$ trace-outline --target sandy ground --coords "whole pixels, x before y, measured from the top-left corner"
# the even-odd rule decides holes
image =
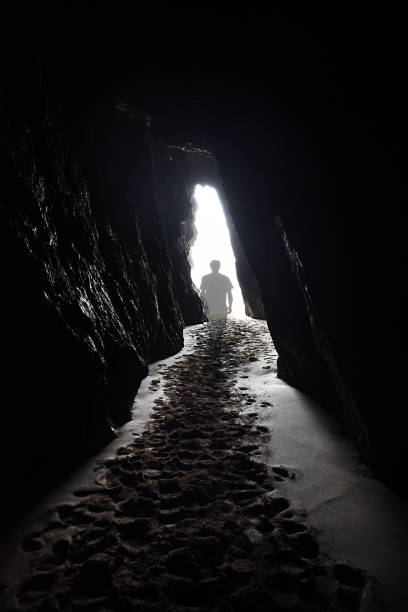
[[[318,407],[276,378],[276,355],[264,322],[232,319],[225,324],[215,323],[187,328],[185,349],[177,355],[153,365],[135,400],[134,419],[123,429],[119,438],[85,466],[10,532],[0,551],[0,610],[55,611],[165,610],[246,611],[287,610],[310,611],[381,610],[385,604],[402,605],[403,588],[395,595],[404,561],[403,536],[407,532],[403,506],[362,468],[350,443],[339,434],[338,426]],[[391,536],[384,525],[397,509],[403,513]],[[376,533],[383,543],[375,549],[380,559],[374,562],[368,545]],[[374,490],[378,503],[365,522],[367,499],[372,500]],[[341,535],[354,527],[360,538]],[[370,495],[361,499],[361,481]]]

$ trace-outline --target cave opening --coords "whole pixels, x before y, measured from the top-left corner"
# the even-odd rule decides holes
[[[209,185],[203,185],[197,184],[194,189],[195,215],[194,223],[196,232],[195,239],[190,250],[191,277],[195,286],[199,291],[202,277],[211,272],[209,262],[218,259],[221,263],[220,272],[229,277],[233,286],[232,293],[233,297],[232,310],[231,314],[238,318],[244,318],[246,314],[241,288],[237,279],[235,257],[231,243],[230,234],[222,204],[216,189]]]

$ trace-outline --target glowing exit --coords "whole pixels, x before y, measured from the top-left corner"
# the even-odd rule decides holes
[[[245,317],[245,310],[241,290],[236,276],[235,259],[231,244],[230,237],[223,209],[217,192],[215,188],[208,186],[197,185],[194,194],[197,206],[195,221],[197,236],[190,252],[192,279],[198,290],[200,288],[201,280],[203,276],[211,272],[209,264],[212,259],[221,260],[220,272],[229,277],[233,286],[232,294],[233,294],[232,314],[237,317]]]

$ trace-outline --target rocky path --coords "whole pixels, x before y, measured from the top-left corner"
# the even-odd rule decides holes
[[[45,528],[28,536],[22,545],[29,557],[29,568],[18,585],[12,587],[2,586],[1,610],[89,612],[128,611],[160,612],[187,611],[245,612],[287,610],[310,612],[360,610],[365,584],[365,573],[355,568],[323,557],[305,512],[279,492],[279,482],[295,475],[283,466],[269,468],[261,461],[269,431],[257,423],[256,400],[245,387],[245,364],[263,358],[267,370],[272,362],[263,327],[254,321],[229,320],[226,325],[215,323],[196,327],[194,349],[167,366],[163,364],[159,377],[151,382],[152,394],[159,384],[164,387],[165,396],[156,400],[153,415],[143,433],[117,451],[117,457],[104,461],[105,483],[77,491],[78,503],[61,505],[55,508]]]

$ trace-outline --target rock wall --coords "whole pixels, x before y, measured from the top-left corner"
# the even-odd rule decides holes
[[[282,67],[269,67],[258,58],[219,75],[217,104],[209,103],[215,153],[232,217],[243,249],[258,282],[270,330],[279,355],[279,376],[303,390],[323,399],[329,410],[335,410],[343,416],[346,431],[352,434],[361,453],[379,477],[406,494],[402,456],[406,434],[398,425],[404,417],[400,396],[403,373],[395,342],[400,334],[398,321],[403,235],[397,219],[406,189],[402,171],[401,132],[406,124],[396,107],[394,121],[399,130],[393,131],[387,123],[393,113],[384,95],[374,100],[369,92],[354,86],[358,61],[343,78],[329,80],[323,62],[305,46],[304,55],[289,59],[276,52],[283,62]],[[354,97],[346,97],[352,82]]]
[[[142,378],[146,375],[148,363],[178,351],[183,345],[182,326],[203,321],[202,304],[191,282],[188,259],[193,214],[187,182],[180,167],[170,160],[166,150],[151,134],[149,117],[120,100],[99,99],[97,104],[85,99],[66,109],[56,120],[35,109],[22,116],[11,102],[3,99],[2,120],[5,129],[1,144],[1,273],[3,293],[2,344],[5,359],[3,390],[4,405],[0,464],[2,483],[10,493],[11,507],[3,506],[3,510],[17,509],[42,485],[58,478],[62,472],[112,438],[117,428],[129,419],[132,402]]]

